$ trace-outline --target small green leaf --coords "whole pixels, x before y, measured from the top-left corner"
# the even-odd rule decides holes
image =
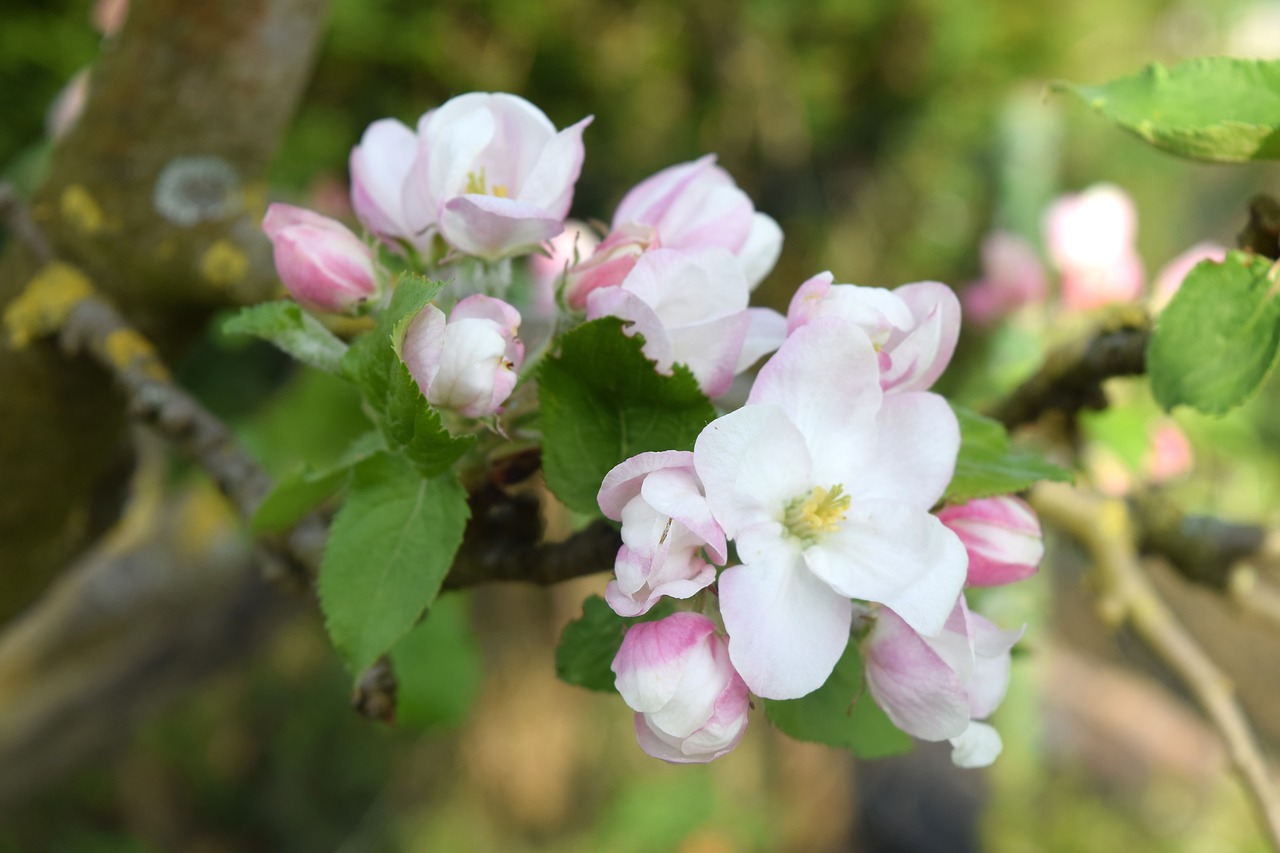
[[[584,601],[583,616],[566,624],[557,647],[555,663],[557,676],[565,682],[597,691],[613,692],[615,676],[610,667],[621,645],[625,632],[629,626],[640,622],[655,621],[673,613],[675,608],[669,599],[664,599],[643,616],[627,619],[616,614],[600,596],[592,596]]]
[[[466,493],[453,475],[424,479],[402,458],[380,452],[355,465],[349,493],[331,528],[318,582],[319,599],[331,639],[353,673],[361,672],[409,631],[436,596],[461,541],[469,514]]]
[[[397,351],[399,343],[392,340],[398,327],[403,332],[405,319],[410,319],[438,294],[444,284],[429,281],[419,276],[406,274],[398,282],[389,305],[378,316],[375,329],[363,335],[352,344],[341,363],[342,373],[358,385],[368,402],[379,412],[388,395],[389,385],[395,366],[402,363]]]
[[[605,474],[618,463],[642,451],[689,450],[701,429],[715,417],[715,410],[685,366],[676,365],[671,376],[660,375],[642,352],[643,338],[622,334],[622,320],[608,317],[583,324],[560,338],[559,353],[543,362],[539,374],[544,469],[549,487],[569,508],[586,513],[598,513],[596,496]]]
[[[1189,158],[1221,162],[1235,162],[1280,158],[1280,61],[1216,57],[1188,60],[1169,68],[1154,63],[1138,74],[1114,80],[1099,86],[1079,86],[1068,83],[1054,84],[1057,89],[1072,92],[1092,108],[1158,148]]]
[[[267,340],[283,351],[300,361],[327,372],[336,372],[342,359],[348,348],[346,344],[330,332],[319,320],[307,313],[295,302],[284,300],[246,307],[223,324],[223,333],[249,335]]]
[[[464,719],[478,689],[481,677],[481,662],[479,648],[468,618],[468,596],[456,592],[438,598],[425,618],[396,644],[390,655],[397,681],[396,702],[396,720],[397,724],[422,727],[458,725]]]
[[[356,439],[335,465],[316,471],[305,467],[282,478],[266,496],[253,515],[251,526],[254,533],[277,533],[290,528],[309,512],[340,489],[345,482],[352,466],[384,448],[381,436],[375,431],[371,431]]]
[[[816,691],[796,700],[764,700],[766,715],[772,724],[787,735],[796,739],[849,749],[862,758],[876,758],[905,752],[912,747],[912,739],[893,725],[867,692],[863,681],[863,665],[857,642],[851,641],[826,683]]]
[[[1147,365],[1156,401],[1167,410],[1182,403],[1209,414],[1221,414],[1251,398],[1275,366],[1280,345],[1280,300],[1276,299],[1278,286],[1268,258],[1232,251],[1222,264],[1204,260],[1194,268],[1160,316],[1147,350]]]
[[[974,499],[1006,494],[1023,490],[1040,480],[1070,482],[1074,479],[1070,472],[1046,461],[1033,451],[1011,448],[1008,434],[1000,423],[963,407],[952,404],[961,430],[961,444],[954,474],[944,496],[948,502],[959,503]]]

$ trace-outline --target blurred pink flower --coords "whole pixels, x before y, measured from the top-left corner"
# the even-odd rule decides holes
[[[1025,240],[1012,232],[994,231],[984,238],[981,248],[983,278],[969,286],[961,295],[966,319],[981,325],[991,324],[1023,306],[1043,301],[1047,295],[1048,285],[1045,270],[1033,247]]]
[[[90,19],[93,26],[105,37],[113,36],[123,25],[128,15],[130,0],[96,0],[90,12]]]
[[[1128,194],[1112,184],[1097,184],[1080,193],[1061,197],[1047,211],[1044,222],[1047,249],[1053,263],[1060,273],[1064,308],[1071,310],[1084,310],[1110,303],[1137,299],[1142,293],[1144,269],[1135,247],[1137,220],[1136,209]]]
[[[1151,435],[1151,446],[1144,459],[1143,466],[1151,483],[1163,483],[1180,477],[1190,472],[1194,462],[1193,451],[1190,443],[1185,434],[1177,424],[1168,420],[1164,420],[1156,426]]]
[[[45,123],[46,132],[50,139],[56,142],[62,139],[70,130],[81,116],[87,99],[90,82],[90,68],[83,68],[77,72],[60,91],[46,112]]]

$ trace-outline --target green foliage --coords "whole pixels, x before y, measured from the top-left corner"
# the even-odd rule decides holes
[[[423,477],[433,477],[446,471],[474,443],[472,436],[454,437],[445,428],[438,413],[431,408],[399,355],[399,348],[407,325],[418,312],[439,293],[443,285],[406,274],[400,279],[390,305],[379,315],[375,329],[354,342],[342,360],[341,371],[358,385],[390,448],[404,454]]]
[[[566,625],[556,650],[555,662],[557,676],[565,682],[597,691],[613,692],[615,675],[610,668],[629,626],[640,622],[655,621],[673,613],[675,608],[669,599],[664,599],[646,614],[630,619],[617,615],[600,596],[592,596],[584,601],[582,616]]]
[[[318,583],[319,600],[331,639],[353,673],[362,671],[408,632],[434,600],[461,541],[469,515],[466,492],[452,474],[424,480],[403,458],[380,452],[354,466],[350,491],[332,525]]]
[[[464,719],[478,689],[481,677],[480,651],[468,619],[468,597],[462,594],[453,594],[438,598],[426,617],[397,643],[390,654],[397,680],[396,724],[421,727],[458,725]]]
[[[251,521],[252,531],[257,534],[279,532],[288,529],[314,508],[339,490],[346,481],[353,466],[384,448],[381,436],[374,430],[356,439],[336,465],[318,470],[306,466],[282,478],[260,504]]]
[[[1280,345],[1280,300],[1276,300],[1278,285],[1269,259],[1232,251],[1223,263],[1201,261],[1186,278],[1177,294],[1162,313],[1147,349],[1147,366],[1155,399],[1167,410],[1182,403],[1209,414],[1221,414],[1251,398],[1274,367]]]
[[[864,758],[875,758],[904,752],[911,748],[912,739],[894,726],[866,692],[863,677],[863,664],[857,643],[851,641],[826,683],[814,692],[795,700],[764,700],[765,710],[769,721],[786,734],[796,739],[845,748]]]
[[[1189,60],[1168,68],[1153,63],[1140,73],[1098,86],[1057,85],[1081,98],[1090,107],[1156,147],[1184,157],[1221,162],[1241,162],[1250,160],[1280,158],[1280,61],[1213,57]]]
[[[539,370],[539,397],[542,411],[543,461],[548,485],[561,501],[578,512],[597,513],[596,495],[606,472],[622,461],[642,451],[689,450],[701,429],[715,417],[715,410],[685,366],[676,365],[672,376],[662,376],[642,352],[642,337],[623,335],[621,319],[604,318],[581,325],[561,338],[558,354],[546,360]]]
[[[223,331],[227,334],[249,335],[267,340],[299,361],[327,372],[336,372],[348,346],[333,334],[318,320],[292,301],[282,300],[246,307],[223,324]]]
[[[1020,491],[1040,480],[1070,482],[1074,479],[1070,472],[1046,461],[1034,452],[1011,447],[1008,434],[1000,423],[961,406],[952,404],[961,430],[961,445],[953,477],[944,496],[945,500],[954,503]]]

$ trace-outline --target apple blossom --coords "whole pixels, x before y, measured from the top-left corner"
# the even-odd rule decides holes
[[[888,604],[922,633],[940,631],[964,583],[967,561],[962,542],[929,511],[951,480],[959,445],[956,417],[941,396],[919,391],[887,395],[881,390],[878,358],[870,338],[856,325],[834,318],[818,318],[797,329],[760,371],[745,406],[710,423],[695,440],[695,467],[713,515],[736,545],[742,565],[725,569],[719,581],[720,604],[732,661],[752,691],[766,698],[797,698],[823,685],[849,642],[854,598]]]
[[[966,319],[985,325],[992,323],[1023,306],[1041,301],[1047,296],[1048,285],[1044,268],[1031,245],[1017,234],[1005,231],[995,231],[985,237],[981,246],[982,270],[983,279],[966,288],[962,297]]]
[[[1178,478],[1188,473],[1194,464],[1193,450],[1187,436],[1175,422],[1167,420],[1158,424],[1152,432],[1150,448],[1143,460],[1143,467],[1152,483],[1165,483]]]
[[[416,136],[410,128],[397,120],[388,118],[373,122],[363,133],[360,144],[353,148],[349,159],[351,203],[359,219],[370,232],[377,235],[394,249],[402,242],[421,250],[429,243],[428,234],[416,233],[409,224],[403,199],[404,190],[418,147]]]
[[[791,301],[787,316],[789,333],[820,317],[834,317],[845,323],[862,329],[870,338],[878,354],[882,386],[887,392],[924,391],[942,374],[950,360],[958,340],[960,323],[960,304],[953,291],[945,285],[937,282],[922,282],[904,285],[893,290],[844,284],[833,284],[834,277],[829,271],[809,278],[798,288]]]
[[[962,595],[956,602],[942,630],[932,637],[920,634],[889,607],[877,610],[873,628],[863,642],[866,682],[872,697],[898,729],[928,741],[949,740],[953,743],[953,762],[964,767],[987,766],[1001,751],[1001,740],[993,728],[980,722],[994,712],[1004,697],[1009,682],[1010,650],[1023,631],[1003,631],[978,614],[969,611]]]
[[[936,513],[944,525],[958,535],[968,554],[968,584],[972,586],[991,586],[1011,583],[1031,576],[1036,572],[1044,554],[1044,544],[1039,521],[1030,506],[1015,496],[1006,496],[978,499],[961,504],[945,506]]]
[[[446,319],[442,311],[433,304],[427,304],[409,324],[401,346],[402,357],[416,383],[433,406],[454,410],[467,417],[482,417],[496,413],[514,388],[524,353],[523,345],[517,336],[521,316],[512,306],[496,298],[477,294],[460,300]]]
[[[269,207],[261,227],[273,244],[275,266],[285,287],[298,302],[310,310],[322,312],[347,312],[374,296],[378,288],[371,249],[341,223],[307,210],[274,202]]]
[[[1068,310],[1085,310],[1112,302],[1133,300],[1141,295],[1144,275],[1143,266],[1134,246],[1138,217],[1131,198],[1122,190],[1111,184],[1098,184],[1081,193],[1060,198],[1046,212],[1044,226],[1048,254],[1060,273],[1063,301]]]
[[[783,342],[784,318],[768,308],[748,308],[749,290],[738,261],[724,248],[712,248],[687,252],[663,248],[645,253],[620,286],[595,290],[588,297],[588,319],[614,315],[630,322],[628,333],[643,335],[645,355],[656,362],[658,370],[669,373],[674,362],[686,365],[706,395],[716,398],[729,390],[734,376]]]
[[[416,236],[438,231],[446,242],[460,252],[490,261],[528,253],[562,231],[584,155],[581,133],[592,120],[589,116],[559,133],[542,111],[524,99],[510,94],[473,93],[456,97],[422,116],[417,126],[417,152],[402,194],[407,225]]]
[[[782,233],[776,222],[767,215],[756,211],[749,197],[737,187],[731,176],[715,163],[715,155],[707,155],[697,160],[668,167],[641,182],[626,194],[615,213],[609,233],[591,257],[570,271],[567,301],[571,307],[584,308],[588,293],[598,288],[619,285],[644,251],[661,248],[692,250],[719,246],[738,258],[750,288],[754,288],[773,268],[781,251]]]
[[[715,568],[701,555],[704,548],[716,565],[724,565],[728,553],[723,530],[712,517],[693,466],[693,453],[686,451],[644,452],[619,464],[606,475],[597,498],[604,516],[622,522],[622,544],[616,560],[616,579],[609,582],[604,596],[616,613],[629,618],[646,612],[663,596],[686,599],[715,581]]]
[[[649,755],[673,763],[707,763],[729,752],[740,742],[748,722],[749,695],[745,684],[730,662],[723,638],[716,633],[716,625],[704,615],[680,611],[659,621],[638,623],[628,630],[611,667],[616,676],[615,686],[628,705],[636,711],[635,726],[638,744]]]

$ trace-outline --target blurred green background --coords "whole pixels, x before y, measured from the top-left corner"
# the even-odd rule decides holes
[[[1280,52],[1280,23],[1271,3],[1066,0],[1059,2],[919,0],[715,0],[606,3],[595,0],[335,0],[317,69],[271,176],[274,196],[342,213],[348,153],[369,121],[392,115],[412,124],[423,111],[467,90],[510,91],[533,100],[561,127],[593,113],[573,215],[607,221],[626,189],[661,168],[711,151],[787,235],[782,260],[756,298],[781,309],[800,281],[827,268],[841,281],[888,286],[931,278],[962,288],[980,275],[977,244],[996,225],[1038,241],[1041,211],[1054,194],[1106,180],[1134,194],[1140,215],[1139,248],[1150,272],[1199,239],[1231,243],[1252,193],[1277,187],[1275,169],[1194,166],[1153,151],[1065,98],[1044,93],[1048,80],[1099,81],[1196,54]],[[1135,715],[1173,714],[1192,759],[1155,755],[1143,772],[1106,766],[1106,748],[1077,735],[1103,725],[1063,699],[1049,614],[1058,585],[1044,577],[984,602],[1003,624],[1032,622],[1010,698],[998,721],[1008,747],[993,771],[937,785],[960,793],[932,811],[890,796],[903,779],[934,779],[939,751],[920,749],[900,776],[889,763],[858,765],[826,749],[789,743],[756,720],[742,749],[710,768],[671,768],[649,760],[635,749],[624,705],[556,683],[550,654],[557,632],[603,577],[555,590],[488,589],[449,602],[417,728],[382,729],[347,709],[348,682],[312,614],[298,616],[246,667],[215,680],[23,813],[0,818],[0,850],[110,851],[653,850],[964,850],[965,820],[979,820],[983,850],[1262,850],[1240,795],[1190,718],[1159,695],[1098,692],[1098,703],[1127,702]],[[265,350],[209,335],[183,374],[279,470],[332,455],[359,425],[347,391],[312,375],[292,374]],[[88,0],[9,0],[0,16],[0,167],[20,188],[35,185],[47,156],[46,112],[61,89],[100,49]],[[1215,475],[1182,486],[1194,507],[1257,520],[1277,504],[1274,399],[1265,397],[1227,421],[1180,418]],[[1035,362],[1048,318],[1032,334],[969,335],[948,384],[979,403]],[[876,833],[955,818],[958,834],[938,846],[894,845]],[[1147,423],[1100,422],[1089,427],[1096,442],[1122,445]],[[1050,566],[1073,578],[1070,553]],[[1141,389],[1131,388],[1132,405],[1146,412]]]

